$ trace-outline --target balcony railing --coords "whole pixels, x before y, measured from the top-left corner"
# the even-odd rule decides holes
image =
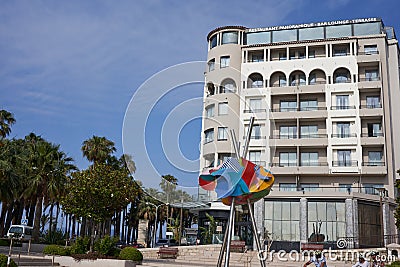
[[[347,56],[352,55],[348,52],[335,52],[331,55],[334,57],[341,56]]]
[[[279,84],[271,84],[273,85],[269,87],[284,87],[289,86],[287,83],[283,84],[282,82],[282,84],[278,83]]]
[[[301,162],[300,165],[302,167],[306,166],[307,167],[325,166],[328,166],[328,162]]]
[[[351,83],[351,79],[349,78],[345,79],[336,79],[334,80],[334,84],[345,83]]]
[[[343,110],[356,109],[356,106],[331,106],[331,110]]]
[[[252,163],[253,163],[260,166],[265,167],[266,167],[266,161],[252,161]]]
[[[358,161],[353,161],[349,160],[351,161],[332,161],[332,166],[335,167],[354,167],[358,166]]]
[[[271,109],[272,112],[293,112],[298,111],[298,108],[296,107],[292,107],[294,108],[283,108]]]
[[[257,140],[266,139],[266,136],[261,136],[258,135],[254,136],[250,136],[250,139],[253,140]],[[246,136],[243,136],[243,139],[246,139]]]
[[[362,166],[385,166],[385,162],[369,161],[371,162],[362,162]]]
[[[308,134],[300,134],[300,138],[303,139],[319,138],[326,138],[329,136],[326,134],[318,134],[310,133]]]
[[[309,84],[310,85],[325,84],[327,83],[325,79],[324,81],[310,81]]]
[[[361,137],[382,137],[384,136],[383,132],[380,132],[376,133],[361,133]]]
[[[306,82],[304,81],[292,81],[289,86],[302,86],[306,85]]]
[[[380,77],[360,77],[359,80],[360,82],[369,81],[379,81],[380,79]]]
[[[381,103],[377,103],[375,104],[370,104],[364,105],[360,105],[360,109],[373,109],[382,108],[382,107]]]
[[[325,110],[328,108],[324,107],[300,107],[299,111],[312,111],[321,110]]]
[[[350,194],[353,192],[368,194],[373,195],[378,195],[380,194],[379,190],[381,190],[380,188],[369,186],[363,186],[359,187],[355,186],[348,187],[328,186],[315,186],[305,185],[299,184],[298,187],[290,187],[275,185],[272,187],[273,191],[288,192],[303,192],[301,191],[308,192],[340,192]]]
[[[346,138],[357,137],[357,134],[355,133],[346,133],[342,134],[331,134],[331,137],[334,138]]]
[[[297,134],[290,134],[292,135],[286,134],[281,134],[277,135],[270,135],[270,139],[295,139],[299,138],[297,136]]]
[[[358,55],[374,55],[379,54],[379,51],[377,50],[375,51],[362,51],[358,52]]]
[[[242,111],[244,112],[242,113],[260,113],[268,111],[265,109],[247,109]]]
[[[281,162],[277,163],[271,163],[271,167],[296,167],[298,166],[297,162]]]

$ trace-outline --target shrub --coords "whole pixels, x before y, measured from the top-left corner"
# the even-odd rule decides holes
[[[55,231],[50,231],[52,232],[46,231],[44,234],[42,238],[42,241],[47,244],[58,244],[60,245],[65,244],[66,235],[64,234],[62,230],[58,229]]]
[[[70,250],[68,247],[66,248],[62,246],[56,245],[49,245],[44,248],[43,253],[49,255],[70,256]]]
[[[115,254],[116,246],[116,242],[119,241],[115,238],[111,238],[110,236],[106,236],[102,239],[101,239],[94,244],[94,250],[98,252],[103,255],[112,256]]]
[[[0,267],[7,267],[7,263],[8,257],[6,255],[0,254]],[[17,267],[16,263],[11,259],[10,266],[11,267]]]
[[[0,246],[9,246],[10,245],[10,241],[9,240],[1,239],[0,240]]]
[[[126,247],[122,249],[119,255],[119,258],[123,260],[130,260],[139,262],[143,260],[143,256],[141,252],[137,249],[132,247]]]
[[[90,238],[88,237],[78,237],[75,242],[72,246],[71,249],[71,253],[74,254],[85,254],[90,248]]]
[[[400,267],[400,261],[396,261],[391,264],[387,266],[389,267]]]

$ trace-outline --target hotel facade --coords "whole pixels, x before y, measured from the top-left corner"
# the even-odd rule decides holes
[[[202,123],[201,170],[218,166],[226,157],[234,156],[234,147],[228,130],[233,129],[239,142],[243,145],[251,116],[255,117],[247,159],[266,167],[275,175],[275,183],[271,192],[266,198],[254,204],[254,209],[258,227],[264,239],[272,238],[277,248],[298,249],[300,243],[318,242],[335,247],[338,239],[345,238],[347,247],[376,247],[397,241],[397,231],[394,218],[397,170],[400,166],[400,100],[399,77],[399,47],[393,28],[385,26],[380,18],[361,19],[259,28],[248,28],[240,26],[229,26],[217,28],[208,34],[208,54],[205,74],[204,101],[204,114]],[[199,201],[216,201],[215,193],[199,189]],[[244,239],[246,222],[238,222],[235,234]],[[239,213],[237,220],[244,217]]]

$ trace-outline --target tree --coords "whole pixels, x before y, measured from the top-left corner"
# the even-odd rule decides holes
[[[5,110],[0,110],[0,139],[3,139],[9,135],[11,131],[11,124],[12,126],[15,122],[16,121],[12,113],[9,112]]]
[[[129,175],[127,171],[123,169],[114,169],[112,166],[100,163],[87,170],[73,173],[72,178],[66,188],[67,194],[60,200],[64,211],[69,214],[73,214],[79,217],[89,218],[96,223],[100,223],[112,218],[116,211],[120,211],[133,201],[137,192],[135,183]]]
[[[104,137],[94,136],[94,135],[89,139],[84,141],[81,148],[84,157],[86,157],[91,163],[92,161],[94,166],[95,165],[99,163],[105,163],[107,159],[109,159],[112,153],[116,151],[116,149],[113,142],[109,140]]]
[[[215,234],[217,226],[216,222],[213,216],[212,216],[207,213],[206,212],[206,216],[208,219],[209,223],[208,227],[199,227],[200,233],[204,243],[207,244],[211,244],[213,239],[213,235]]]

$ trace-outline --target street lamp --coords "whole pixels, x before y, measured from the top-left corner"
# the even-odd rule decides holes
[[[146,202],[147,205],[150,205],[155,207],[156,209],[155,221],[154,232],[152,246],[154,249],[156,242],[157,225],[158,213],[158,209],[159,207],[164,205],[168,205],[168,203],[163,203],[158,205],[154,205],[156,204],[150,202]]]
[[[380,215],[381,233],[381,243],[383,247],[385,245],[384,230],[384,222],[383,205],[383,199],[386,195],[387,194],[387,190],[384,188],[375,188],[378,190],[379,194],[379,199],[380,211]]]

